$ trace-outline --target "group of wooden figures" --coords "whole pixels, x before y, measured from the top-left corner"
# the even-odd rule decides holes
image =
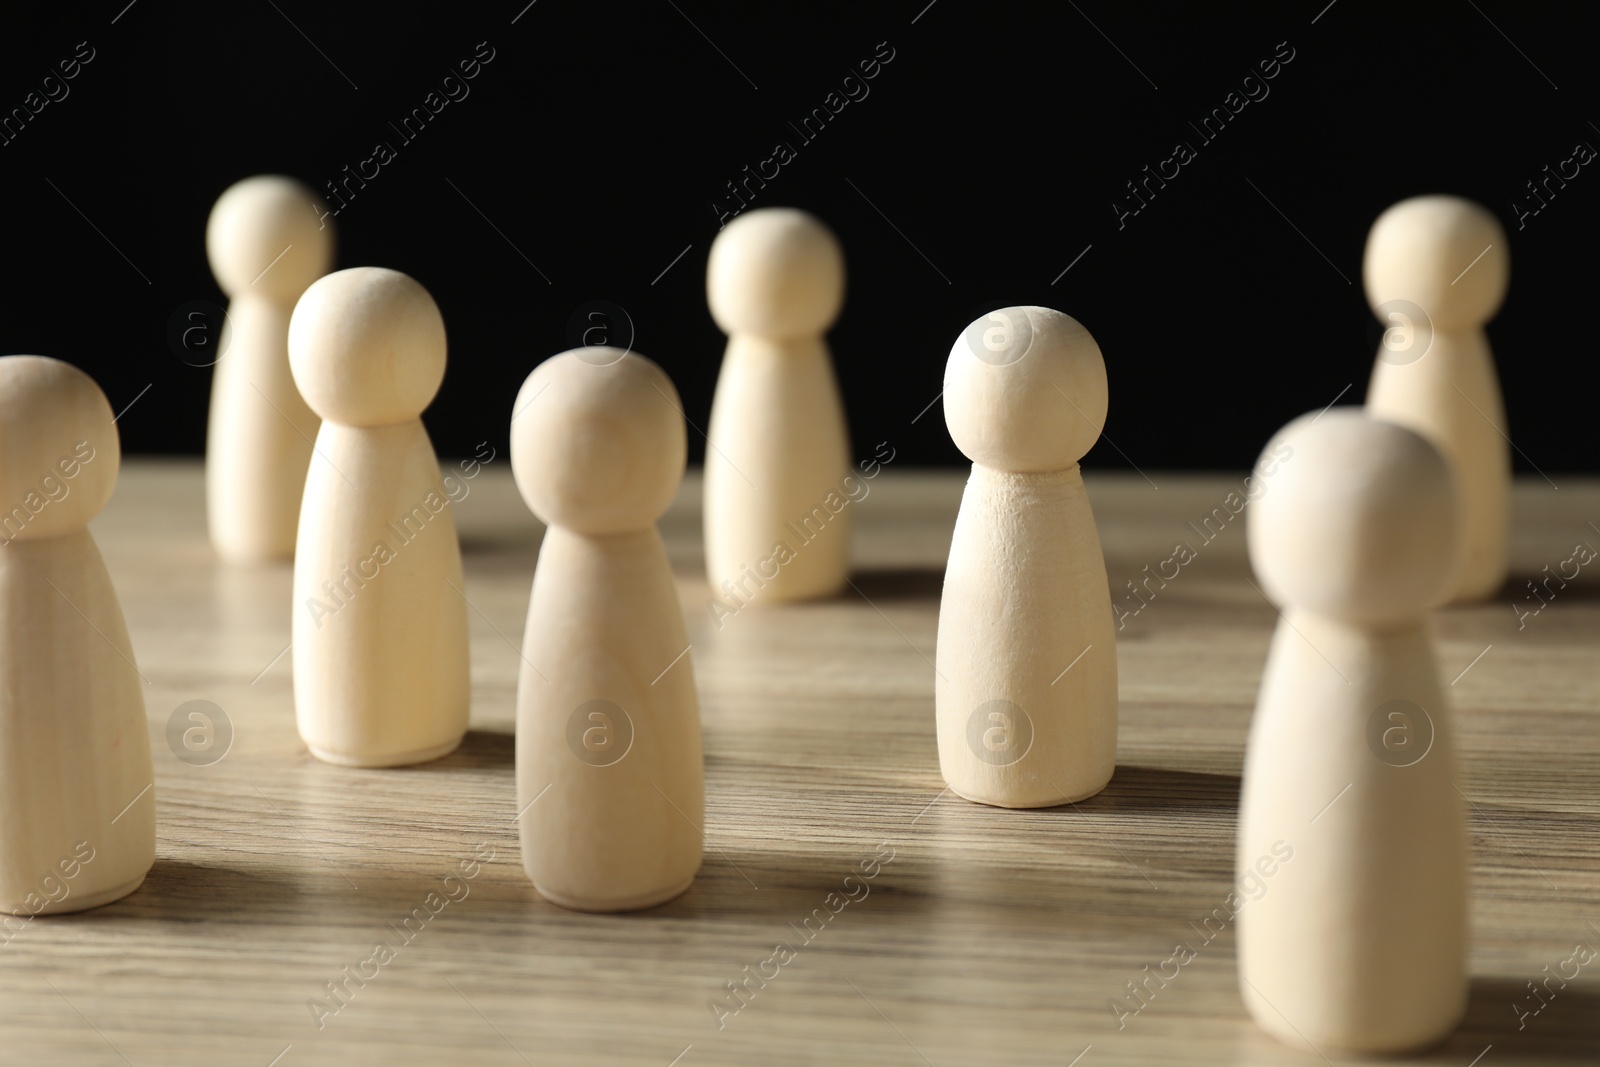
[[[1259,1024],[1292,1043],[1366,1052],[1424,1047],[1452,1030],[1465,1007],[1467,841],[1454,775],[1450,715],[1439,684],[1427,617],[1435,606],[1492,594],[1506,577],[1509,461],[1498,385],[1483,330],[1507,288],[1505,237],[1491,214],[1468,201],[1434,195],[1397,203],[1372,228],[1364,283],[1386,331],[1365,408],[1331,408],[1293,420],[1269,444],[1245,489],[1250,560],[1280,614],[1248,743],[1236,854],[1241,871],[1288,843],[1295,858],[1238,917],[1241,993]],[[427,291],[408,275],[371,266],[332,272],[332,234],[312,192],[288,178],[254,177],[229,188],[211,213],[206,242],[214,273],[232,302],[213,389],[206,464],[210,539],[226,566],[293,559],[293,696],[300,736],[321,761],[378,768],[433,760],[457,748],[469,724],[468,603],[448,492],[420,415],[439,389],[447,360],[444,321]],[[577,348],[535,367],[509,410],[512,467],[525,502],[546,527],[533,580],[517,694],[515,815],[525,869],[542,896],[566,908],[606,912],[650,908],[686,891],[702,862],[704,809],[701,722],[682,609],[656,522],[676,495],[686,460],[685,420],[673,383],[654,362],[622,348]],[[943,398],[948,431],[974,465],[957,517],[940,608],[934,702],[941,773],[956,794],[1003,809],[1058,806],[1099,793],[1114,775],[1118,716],[1116,642],[1106,569],[1078,462],[1100,437],[1109,397],[1099,346],[1074,318],[1043,307],[1013,307],[986,314],[958,337],[946,363]],[[0,803],[0,907],[21,916],[96,907],[136,890],[155,858],[153,767],[139,673],[115,593],[87,525],[112,494],[121,455],[110,405],[89,376],[56,359],[12,355],[0,368]],[[851,469],[843,410],[824,336],[844,300],[844,257],[833,233],[803,211],[769,208],[743,214],[719,233],[707,263],[710,311],[730,338],[713,405],[705,472],[704,524],[709,585],[770,604],[837,595],[849,573],[849,513],[819,507]],[[96,857],[62,900],[39,889],[87,840]],[[817,514],[816,537],[793,538],[794,520]]]

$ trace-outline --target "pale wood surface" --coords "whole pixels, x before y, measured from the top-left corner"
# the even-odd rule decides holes
[[[360,771],[318,763],[295,732],[287,655],[290,569],[222,570],[207,547],[199,463],[128,462],[114,500],[93,526],[124,606],[146,688],[157,775],[158,857],[145,887],[118,903],[79,915],[33,919],[0,948],[0,1063],[179,1065],[424,1064],[710,1064],[1072,1064],[1137,1063],[1321,1064],[1257,1031],[1239,1002],[1230,927],[1119,1030],[1108,1002],[1222,902],[1232,877],[1235,813],[1246,728],[1276,613],[1246,581],[1242,515],[1118,634],[1122,713],[1117,772],[1107,791],[1072,808],[1004,812],[941,795],[933,729],[933,655],[938,588],[963,479],[887,468],[858,508],[855,588],[834,602],[745,610],[713,629],[702,575],[698,477],[688,479],[662,526],[684,599],[705,725],[708,854],[687,894],[655,911],[623,916],[577,915],[540,900],[519,865],[512,766],[515,683],[538,528],[516,495],[502,454],[457,507],[472,614],[473,730],[456,754],[421,767]],[[1597,577],[1586,569],[1519,633],[1510,594],[1441,617],[1443,683],[1456,703],[1473,847],[1469,1021],[1429,1061],[1486,1067],[1514,1063],[1594,1064],[1600,1056],[1600,961],[1592,963],[1519,1032],[1513,1006],[1531,981],[1600,937],[1600,834],[1593,815],[1600,758]],[[1171,554],[1173,542],[1243,479],[1088,476],[1113,585]],[[1559,476],[1517,485],[1512,573],[1525,577],[1569,558],[1579,539],[1600,546],[1600,483]],[[319,1033],[305,1001],[361,959],[452,873],[455,896]],[[197,697],[220,704],[237,730],[231,752],[209,768],[180,763],[164,740],[168,714]],[[782,939],[799,951],[720,1032],[706,1003]],[[883,843],[895,859],[808,944],[793,930]],[[462,883],[481,840],[495,856]]]

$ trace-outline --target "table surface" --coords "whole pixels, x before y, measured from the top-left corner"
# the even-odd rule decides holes
[[[472,725],[460,751],[422,767],[362,771],[317,763],[298,740],[291,706],[289,566],[225,569],[205,542],[201,470],[197,461],[127,461],[116,496],[92,527],[116,583],[142,673],[156,766],[157,860],[143,888],[120,902],[82,914],[34,919],[0,949],[0,1063],[289,1066],[308,1064],[891,1064],[1324,1063],[1278,1044],[1248,1021],[1238,994],[1231,926],[1122,1027],[1110,1004],[1148,963],[1154,969],[1229,892],[1243,744],[1276,612],[1250,584],[1242,522],[1228,527],[1118,635],[1121,713],[1117,775],[1099,797],[1057,809],[1007,812],[945,793],[934,748],[932,662],[941,575],[964,479],[957,473],[886,469],[857,504],[853,588],[834,602],[746,610],[713,626],[700,550],[699,481],[692,474],[662,524],[685,608],[701,702],[706,754],[706,861],[690,891],[662,908],[624,916],[577,915],[541,900],[522,872],[515,826],[513,723],[520,639],[540,528],[520,503],[503,456],[482,470],[456,508],[471,606]],[[1471,995],[1467,1022],[1423,1062],[1585,1064],[1600,1062],[1600,963],[1518,1025],[1530,982],[1600,937],[1600,832],[1595,817],[1600,750],[1600,596],[1586,573],[1519,629],[1515,593],[1439,616],[1439,662],[1456,710],[1473,849]],[[1114,588],[1157,560],[1242,479],[1151,474],[1087,478]],[[1600,481],[1522,482],[1515,488],[1513,570],[1521,582],[1600,538]],[[168,716],[195,698],[223,708],[236,734],[226,757],[204,768],[181,762],[165,742]],[[399,947],[321,1026],[307,1002],[370,956],[380,938]],[[780,940],[795,953],[720,1029],[709,1003],[769,959]],[[394,932],[460,862],[493,855],[409,942]],[[893,850],[866,895],[834,913],[846,876]],[[795,930],[819,907],[833,918],[809,943]]]

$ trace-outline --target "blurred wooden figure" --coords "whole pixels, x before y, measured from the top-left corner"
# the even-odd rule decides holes
[[[708,261],[707,290],[711,313],[729,339],[716,387],[708,429],[708,451],[704,471],[704,523],[708,580],[714,595],[768,602],[825,597],[841,591],[848,577],[850,513],[840,484],[850,471],[848,434],[842,402],[824,333],[839,315],[844,289],[844,258],[836,237],[817,218],[796,209],[772,208],[746,212],[725,227],[714,241]],[[780,543],[787,546],[784,565],[750,578]]]
[[[1366,408],[1374,416],[1409,427],[1428,438],[1454,466],[1464,544],[1462,564],[1450,587],[1451,601],[1483,600],[1499,591],[1508,573],[1510,442],[1502,396],[1484,326],[1498,311],[1508,287],[1509,251],[1506,235],[1493,213],[1474,202],[1451,196],[1423,196],[1402,201],[1382,213],[1368,236],[1363,273],[1368,300],[1385,329],[1368,390]]]
[[[468,726],[470,690],[465,592],[458,538],[437,459],[419,416],[440,387],[446,364],[446,332],[437,306],[422,285],[398,271],[366,267],[335,272],[314,283],[299,301],[290,324],[289,349],[294,381],[323,422],[306,482],[294,565],[292,631],[295,704],[300,734],[314,755],[329,762],[358,766],[387,766],[424,762],[456,749]]]
[[[951,438],[973,464],[953,534],[939,614],[936,662],[936,717],[941,771],[954,792],[970,800],[1012,808],[1048,807],[1082,799],[1103,790],[1114,772],[1117,729],[1117,660],[1105,561],[1077,462],[1098,439],[1108,407],[1105,364],[1094,338],[1072,317],[1043,307],[1012,307],[991,313],[971,324],[950,352],[944,379],[944,411]]]
[[[0,364],[0,548],[0,911],[25,916],[87,909],[119,899],[140,887],[156,855],[152,757],[142,687],[119,601],[87,523],[107,504],[121,466],[119,442],[111,408],[95,381],[65,362],[38,356],[0,357]]]
[[[699,711],[689,644],[666,551],[655,524],[676,494],[686,459],[685,431],[677,391],[655,363],[615,348],[591,347],[557,355],[528,376],[512,409],[511,446],[514,477],[530,509],[548,525],[540,548],[524,637],[516,726],[517,803],[524,867],[542,896],[569,909],[610,912],[648,908],[687,890],[703,860],[703,770]]]
[[[1251,727],[1244,768],[1236,862],[1242,881],[1253,869],[1272,876],[1263,895],[1244,904],[1238,920],[1241,993],[1256,1023],[1288,1043],[1321,1051],[1372,1054],[1418,1050],[1447,1036],[1466,1008],[1468,847],[1450,715],[1437,674],[1429,612],[1446,595],[1461,552],[1457,497],[1448,461],[1423,436],[1353,408],[1302,416],[1279,432],[1267,451],[1293,450],[1266,493],[1253,503],[1247,521],[1249,553],[1262,587],[1280,611]]]
[[[303,400],[292,379],[287,352],[289,321],[296,302],[309,285],[332,267],[335,234],[317,218],[328,214],[321,200],[307,187],[285,176],[257,176],[234,184],[216,201],[207,224],[206,244],[213,274],[229,299],[228,322],[218,343],[209,417],[206,460],[208,526],[214,548],[226,562],[243,563],[290,559],[294,551],[298,514],[319,420]]]

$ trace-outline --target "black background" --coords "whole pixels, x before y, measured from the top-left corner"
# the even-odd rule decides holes
[[[1511,202],[1582,140],[1600,147],[1591,27],[1572,25],[1571,6],[1484,0],[1417,7],[1348,0],[1213,9],[1211,4],[903,2],[841,5],[660,0],[604,5],[564,0],[420,6],[268,0],[230,5],[114,0],[51,12],[8,10],[0,43],[0,111],[9,112],[84,40],[96,56],[0,155],[6,265],[0,300],[6,351],[57,355],[94,373],[117,410],[139,398],[119,424],[127,452],[199,453],[211,372],[185,365],[167,345],[168,319],[188,300],[223,300],[204,259],[205,216],[224,187],[255,172],[291,173],[319,189],[388,140],[399,153],[338,215],[338,266],[384,265],[411,273],[435,294],[450,333],[450,370],[426,421],[441,455],[467,454],[483,439],[503,450],[514,392],[535,363],[570,346],[569,318],[584,301],[603,298],[627,309],[641,350],[676,380],[692,423],[704,429],[723,341],[704,305],[704,268],[724,184],[789,140],[799,152],[750,206],[799,205],[829,221],[847,250],[846,310],[830,336],[859,456],[888,439],[903,464],[959,463],[936,404],[945,356],[966,323],[991,307],[1039,302],[1084,322],[1105,351],[1112,393],[1106,433],[1086,467],[1244,468],[1275,428],[1303,411],[1361,400],[1379,334],[1359,286],[1366,229],[1389,202],[1425,192],[1476,198],[1498,213],[1511,239],[1511,295],[1491,329],[1521,470],[1593,470],[1595,225],[1600,207],[1600,167],[1587,167],[1519,231]],[[482,42],[495,58],[409,145],[389,129]],[[789,129],[883,42],[895,56],[812,144]],[[1295,57],[1211,144],[1189,129],[1283,43]],[[1111,201],[1183,138],[1199,155],[1120,231]]]

